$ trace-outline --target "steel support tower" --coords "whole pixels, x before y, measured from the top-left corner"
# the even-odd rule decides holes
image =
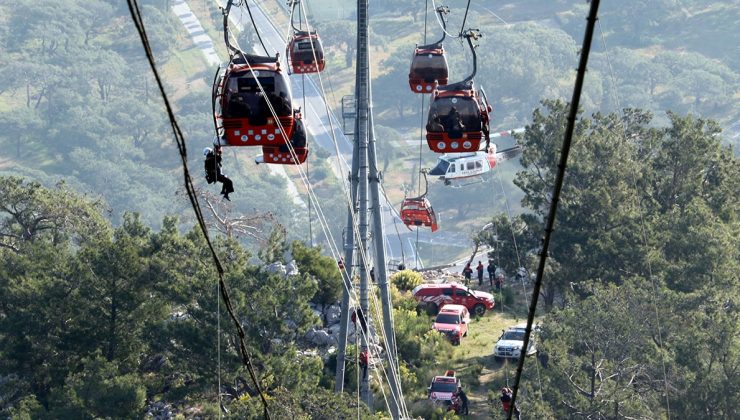
[[[376,143],[372,124],[368,37],[368,0],[357,0],[357,40],[356,85],[355,89],[356,111],[354,145],[351,176],[352,205],[348,210],[348,223],[344,243],[346,271],[342,272],[345,286],[342,302],[341,324],[335,381],[335,391],[342,392],[346,360],[346,345],[350,297],[348,292],[352,286],[355,247],[360,254],[357,265],[360,282],[360,311],[366,321],[367,334],[361,334],[360,351],[377,356],[377,352],[369,350],[370,323],[368,269],[372,263],[375,269],[375,277],[382,301],[383,328],[382,332],[385,343],[384,361],[377,361],[372,364],[386,370],[381,379],[387,379],[391,394],[388,398],[392,419],[401,418],[403,400],[399,378],[392,307],[388,282],[384,243],[384,229],[380,204],[380,187],[381,175],[377,168]],[[372,392],[369,386],[369,378],[374,369],[368,368],[368,375],[361,375],[360,384],[361,399],[373,410]],[[368,246],[368,211],[372,213],[373,257],[371,262]],[[363,329],[359,318],[356,323],[356,330]],[[357,221],[357,232],[355,232],[355,214]],[[355,233],[359,236],[356,240]]]

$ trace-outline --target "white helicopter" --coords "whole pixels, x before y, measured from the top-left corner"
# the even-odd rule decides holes
[[[495,144],[491,143],[487,151],[481,151],[466,153],[455,153],[445,154],[439,157],[436,166],[427,173],[433,176],[437,176],[447,185],[455,187],[460,187],[475,183],[484,182],[481,176],[494,168],[497,163],[516,157],[521,153],[521,146],[517,145],[498,152]],[[517,129],[505,132],[497,133],[492,136],[493,137],[509,135],[513,132],[518,132]],[[468,182],[461,181],[466,179]]]

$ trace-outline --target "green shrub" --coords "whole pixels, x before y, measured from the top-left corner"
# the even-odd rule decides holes
[[[511,287],[504,287],[502,291],[503,299],[503,304],[506,305],[512,305],[514,304],[515,296],[513,291]]]
[[[423,278],[421,274],[415,271],[411,270],[403,270],[398,272],[391,276],[391,281],[398,289],[404,291],[408,291],[423,283]]]

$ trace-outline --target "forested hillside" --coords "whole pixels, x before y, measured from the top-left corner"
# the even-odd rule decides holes
[[[35,2],[19,0],[0,5],[0,418],[218,418],[261,418],[264,408],[239,354],[239,338],[219,297],[218,272],[182,191],[182,168],[164,108],[124,2],[109,0]],[[537,313],[539,355],[526,359],[518,401],[525,418],[734,419],[740,402],[740,219],[740,163],[737,158],[740,66],[737,50],[739,7],[733,2],[627,0],[603,2]],[[528,307],[531,282],[512,275],[523,267],[534,278],[558,161],[587,7],[583,1],[535,1],[506,3],[472,2],[466,26],[481,28],[476,83],[484,87],[494,107],[491,131],[525,127],[520,137],[497,140],[502,148],[520,142],[522,158],[500,164],[484,183],[453,189],[433,180],[429,195],[446,231],[492,247],[491,257],[508,279],[496,298],[495,311],[473,321],[469,340],[456,347],[429,326],[432,321],[408,292],[423,280],[407,270],[393,277],[394,324],[403,390],[411,415],[432,419],[457,417],[428,401],[429,378],[455,367],[473,402],[472,418],[504,418],[497,391],[515,375],[511,363],[498,362],[490,353],[500,327],[521,321]],[[286,180],[253,163],[254,151],[226,151],[227,169],[238,187],[231,204],[217,199],[202,178],[202,149],[212,143],[211,83],[214,75],[166,0],[139,1],[157,62],[187,141],[190,170],[200,190],[215,247],[225,266],[225,280],[259,381],[273,418],[387,418],[384,388],[374,381],[374,410],[366,408],[355,394],[360,368],[357,346],[349,344],[344,394],[333,394],[336,334],[329,321],[336,316],[343,283],[335,259],[299,240],[307,237],[306,213],[288,192]],[[430,2],[371,1],[371,34],[374,113],[384,188],[394,204],[419,189],[419,168],[433,166],[435,155],[419,145],[428,105],[408,89],[409,59],[414,46],[441,36],[435,18],[422,12]],[[325,42],[330,105],[338,109],[340,96],[354,92],[354,5],[340,0],[309,1],[310,14]],[[310,154],[310,179],[338,239],[346,216],[326,151],[316,146]],[[214,2],[189,1],[221,53],[221,14]],[[470,57],[461,41],[446,40],[453,82],[471,73]],[[425,264],[441,263],[470,250],[435,242],[421,246]],[[458,32],[467,0],[451,1],[450,32]],[[280,1],[261,1],[277,23],[287,23]],[[247,45],[255,36],[246,30],[238,40]]]
[[[669,113],[670,126],[653,127],[649,112],[633,109],[621,115],[603,114],[579,118],[543,284],[540,358],[546,359],[539,371],[541,378],[531,375],[525,381],[529,402],[536,418],[605,417],[696,418],[731,418],[740,400],[737,369],[740,362],[739,303],[740,222],[737,214],[740,203],[740,164],[730,148],[722,146],[715,121]],[[504,216],[494,218],[493,230],[500,233],[504,264],[514,271],[513,233],[520,249],[536,250],[539,246],[559,156],[558,148],[568,107],[561,101],[547,101],[534,113],[523,137],[525,150],[515,182],[525,193],[526,212],[512,221]],[[537,252],[529,251],[529,272],[536,272]]]
[[[178,192],[182,184],[180,163],[164,108],[124,2],[101,1],[83,2],[68,0],[40,6],[34,2],[22,1],[1,5],[5,32],[1,39],[0,124],[3,128],[1,138],[0,169],[3,173],[27,176],[51,186],[61,179],[80,192],[102,198],[114,223],[119,224],[124,211],[137,211],[148,226],[159,226],[164,216],[170,214],[185,215],[187,200]],[[202,148],[211,144],[213,135],[209,86],[213,70],[204,65],[201,52],[193,46],[166,0],[142,1],[142,8],[154,52],[170,93],[176,100],[178,118],[188,141],[191,169],[198,182],[202,182]],[[234,205],[252,211],[270,212],[285,220],[290,219],[292,205],[285,191],[285,180],[263,173],[251,172],[231,154],[228,168],[231,175],[240,177]]]

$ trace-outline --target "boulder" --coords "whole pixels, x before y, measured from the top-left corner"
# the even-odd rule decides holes
[[[328,327],[327,329],[329,333],[330,334],[334,336],[339,336],[341,327],[341,323],[335,323],[335,324]]]
[[[270,273],[279,274],[285,277],[287,272],[286,267],[280,262],[275,262],[265,266],[264,270]]]
[[[335,337],[331,335],[326,331],[321,330],[313,330],[306,334],[306,339],[312,344],[319,347],[325,347],[331,345],[336,345],[337,341]]]
[[[286,266],[287,276],[295,276],[300,274],[296,263],[295,260],[291,260]]]
[[[337,305],[330,305],[325,312],[326,316],[327,326],[331,326],[340,322],[341,316],[341,308]]]

